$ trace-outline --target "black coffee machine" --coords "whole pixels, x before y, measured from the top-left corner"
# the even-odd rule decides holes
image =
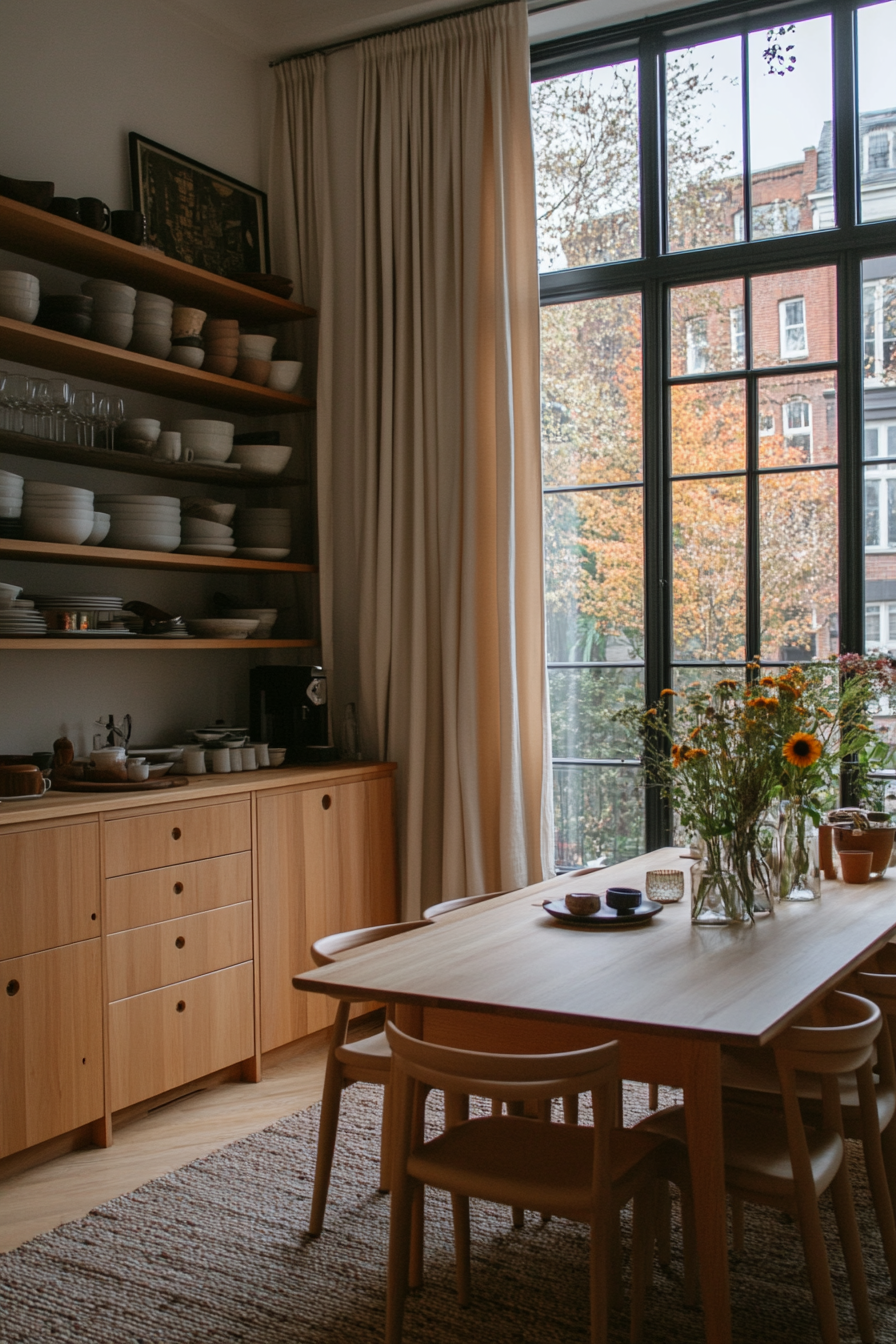
[[[294,764],[320,762],[338,758],[338,752],[327,745],[329,739],[326,677],[322,668],[272,665],[255,667],[250,672],[250,729],[253,740],[287,748],[286,762]]]

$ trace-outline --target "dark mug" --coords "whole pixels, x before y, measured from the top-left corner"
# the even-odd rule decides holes
[[[50,787],[50,781],[44,778],[40,769],[36,764],[26,764],[8,764],[0,765],[0,797],[26,797],[40,795]]]
[[[80,212],[80,222],[88,227],[101,231],[108,231],[110,223],[110,211],[108,206],[102,201],[97,198],[84,197],[77,200]]]
[[[111,231],[114,236],[137,245],[144,243],[145,233],[145,217],[141,212],[134,210],[117,210],[111,212]]]
[[[60,197],[54,197],[49,208],[50,212],[75,222],[80,222],[80,210],[78,200],[74,198]]]

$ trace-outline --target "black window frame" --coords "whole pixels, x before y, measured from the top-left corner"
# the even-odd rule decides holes
[[[775,5],[717,1],[536,44],[531,47],[532,83],[636,58],[639,64],[640,199],[641,257],[540,274],[542,306],[634,293],[641,295],[644,564],[644,686],[647,705],[672,683],[672,628],[671,449],[666,401],[670,383],[719,377],[706,374],[669,378],[669,293],[674,287],[834,265],[837,277],[837,397],[840,650],[865,651],[863,360],[862,262],[896,253],[896,220],[860,223],[861,147],[857,89],[857,11],[868,6],[850,2]],[[743,201],[745,241],[686,251],[665,251],[663,61],[666,52],[681,47],[822,16],[831,17],[833,56],[833,142],[836,227],[753,240],[746,80],[741,81],[744,116]],[[758,440],[755,383],[748,372],[748,474],[748,527],[754,531],[748,576],[748,651],[758,650],[758,479],[752,457]],[[646,791],[645,839],[648,850],[670,843],[672,821],[656,790]],[[575,761],[597,767],[636,762]],[[745,315],[747,349],[750,341],[749,306]]]

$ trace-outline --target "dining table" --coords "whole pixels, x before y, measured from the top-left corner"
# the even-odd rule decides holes
[[[439,917],[430,925],[342,955],[329,965],[295,975],[293,985],[305,991],[395,1004],[396,1025],[419,1038],[476,1050],[534,1053],[579,1049],[613,1040],[619,1042],[621,1078],[682,1089],[694,1201],[705,1336],[708,1344],[730,1344],[732,1331],[728,1263],[722,1115],[721,1047],[764,1046],[884,944],[896,931],[896,874],[858,886],[824,880],[820,900],[778,903],[772,912],[740,925],[698,926],[691,922],[687,879],[694,858],[668,846],[585,875],[565,874]],[[610,885],[644,889],[648,870],[677,868],[685,873],[685,899],[664,906],[646,923],[595,927],[560,923],[542,908],[545,900],[563,900],[568,892],[604,893]]]

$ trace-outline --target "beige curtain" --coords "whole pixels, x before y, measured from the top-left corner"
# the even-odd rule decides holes
[[[301,322],[281,336],[277,357],[296,357],[304,361],[300,390],[317,398],[316,422],[312,425],[307,415],[291,417],[291,431],[297,441],[305,440],[309,471],[316,483],[317,550],[320,571],[319,610],[323,667],[333,668],[333,475],[332,466],[333,366],[333,258],[325,91],[326,63],[321,55],[289,61],[275,67],[276,96],[269,166],[271,193],[271,245],[275,267],[294,280],[293,300],[319,310],[318,323]],[[313,507],[303,521],[301,514],[294,516],[294,525],[313,525]],[[315,620],[313,613],[305,610],[303,620]],[[297,342],[293,351],[284,343]]]
[[[407,916],[435,900],[532,883],[552,873],[551,794],[545,672],[539,412],[538,288],[526,5],[521,1],[367,41],[359,51],[358,294],[355,352],[355,518],[359,559],[360,720],[365,752],[398,762],[400,860]]]

